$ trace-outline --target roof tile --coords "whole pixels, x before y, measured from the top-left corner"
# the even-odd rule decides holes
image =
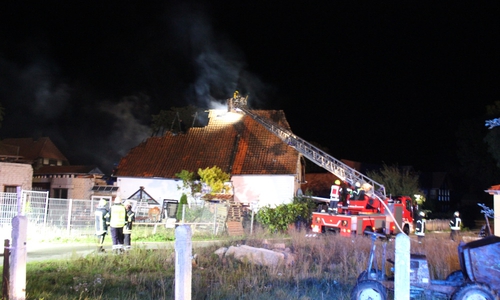
[[[185,134],[174,135],[170,133],[162,137],[152,137],[130,150],[128,154],[122,158],[117,168],[115,175],[125,177],[151,177],[176,178],[175,174],[183,170],[195,172],[200,168],[218,166],[224,171],[233,175],[250,174],[296,174],[299,155],[297,151],[287,145],[264,127],[248,116],[235,113],[230,113],[220,110],[210,110],[208,126],[200,128],[192,128]],[[253,111],[260,116],[270,119],[287,129],[290,129],[283,111],[265,110]]]

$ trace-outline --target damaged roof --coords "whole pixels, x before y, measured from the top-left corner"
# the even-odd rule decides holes
[[[121,159],[115,172],[115,176],[128,177],[149,177],[176,178],[175,174],[185,170],[196,173],[198,169],[217,166],[227,173],[234,175],[263,174],[296,174],[298,170],[299,153],[250,117],[242,114],[220,110],[209,110],[209,121],[207,126],[199,128],[190,128],[187,133],[174,135],[169,133],[161,137],[152,137],[130,150],[128,154]],[[270,119],[284,128],[291,130],[282,110],[256,110],[253,112],[264,118]]]

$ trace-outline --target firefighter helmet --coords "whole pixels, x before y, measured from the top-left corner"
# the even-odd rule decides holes
[[[356,182],[355,185],[356,188],[360,188],[361,186],[362,185],[358,182]]]
[[[99,202],[98,206],[101,207],[105,207],[107,203],[108,202],[104,199],[101,199]]]
[[[419,214],[422,218],[423,217],[425,216],[425,212],[424,211],[420,211]]]
[[[132,207],[132,203],[131,202],[127,200],[124,204],[125,207],[130,207],[128,206]]]
[[[459,212],[457,211],[455,211],[454,214],[455,217],[459,217]]]
[[[117,204],[121,204],[122,200],[121,202],[121,197],[117,196],[114,200],[114,203]]]
[[[335,180],[335,185],[340,185],[341,184],[340,180]]]

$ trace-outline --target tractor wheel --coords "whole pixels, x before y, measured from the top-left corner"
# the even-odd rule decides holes
[[[488,286],[475,283],[467,284],[459,288],[452,296],[452,300],[498,300],[498,297]]]
[[[403,228],[403,232],[407,235],[411,234],[410,233],[410,229],[408,224],[405,224]]]
[[[461,270],[457,270],[452,272],[446,277],[446,281],[456,282],[460,282],[465,281],[465,279],[462,271]]]
[[[387,276],[385,274],[384,275],[380,269],[371,269],[370,272],[365,271],[367,270],[361,272],[357,279],[357,282],[368,280],[379,280],[377,279],[387,280]]]
[[[376,281],[372,280],[366,280],[364,281],[358,282],[351,292],[350,300],[367,300],[369,299],[374,300],[387,300],[387,289],[380,283]]]

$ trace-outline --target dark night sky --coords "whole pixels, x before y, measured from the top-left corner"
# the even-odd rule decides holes
[[[163,109],[190,104],[207,107],[214,101],[230,97],[235,88],[250,95],[251,108],[284,110],[293,131],[304,139],[328,147],[333,157],[373,163],[385,162],[412,165],[418,170],[440,170],[455,162],[455,130],[461,119],[483,117],[486,105],[500,99],[500,5],[495,2],[375,2],[359,3],[328,1],[313,1],[279,4],[274,1],[242,1],[211,1],[203,4],[184,1],[12,1],[2,6],[0,17],[0,101],[7,113],[0,132],[0,138],[49,136],[70,160],[71,164],[95,164],[106,170],[132,147],[149,136],[149,117]]]

